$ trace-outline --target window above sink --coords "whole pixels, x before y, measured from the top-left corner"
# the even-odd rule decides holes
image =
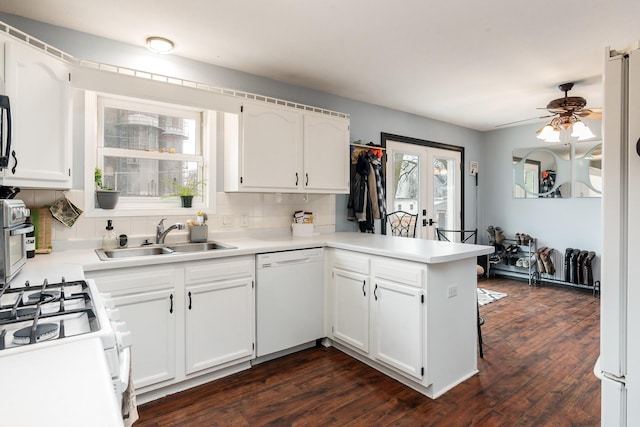
[[[115,209],[99,209],[94,199],[93,178],[85,171],[85,213],[89,217],[139,216],[176,214],[181,215],[189,213],[181,207],[180,197],[170,195],[176,192],[174,183],[205,182],[204,190],[192,200],[192,208],[215,214],[215,157],[217,112],[178,104],[171,104],[136,98],[85,91],[85,170],[102,169],[103,186],[121,192]]]

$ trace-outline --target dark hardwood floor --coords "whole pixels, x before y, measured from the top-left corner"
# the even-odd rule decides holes
[[[586,292],[549,286],[529,287],[526,283],[497,278],[478,282],[480,287],[507,293],[507,297],[479,308],[483,317],[484,359],[478,359],[479,373],[434,401],[389,378],[333,348],[317,347],[256,366],[251,369],[217,381],[139,406],[140,418],[135,427],[166,426],[364,426],[600,426],[600,383],[592,372],[599,350],[599,299]]]

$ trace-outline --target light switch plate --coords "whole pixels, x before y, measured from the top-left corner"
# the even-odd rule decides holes
[[[448,297],[451,298],[457,296],[458,292],[457,286],[450,286],[448,289]]]

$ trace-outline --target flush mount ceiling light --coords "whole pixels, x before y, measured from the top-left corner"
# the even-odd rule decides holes
[[[161,37],[157,37],[148,37],[146,40],[146,45],[149,50],[155,53],[162,54],[167,54],[171,52],[174,48],[174,43],[170,40]]]

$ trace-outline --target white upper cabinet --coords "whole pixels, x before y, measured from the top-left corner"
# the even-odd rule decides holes
[[[349,120],[317,114],[311,114],[305,113],[304,118],[304,190],[310,192],[343,193],[349,193]]]
[[[302,159],[302,117],[299,111],[269,106],[265,104],[244,104],[243,109],[243,131],[241,145],[240,188],[245,191],[273,190],[287,192],[297,190],[301,181]]]
[[[11,149],[12,153],[8,167],[4,169],[0,175],[1,185],[21,186],[35,188],[68,189],[72,186],[71,171],[71,77],[69,64],[25,43],[2,36],[4,42],[5,78],[4,93],[9,96],[12,115],[12,131],[13,135]]]
[[[264,102],[247,102],[243,105],[240,137],[225,139],[225,191],[272,192],[349,193],[349,119],[326,114],[306,111],[299,108],[276,105]]]

